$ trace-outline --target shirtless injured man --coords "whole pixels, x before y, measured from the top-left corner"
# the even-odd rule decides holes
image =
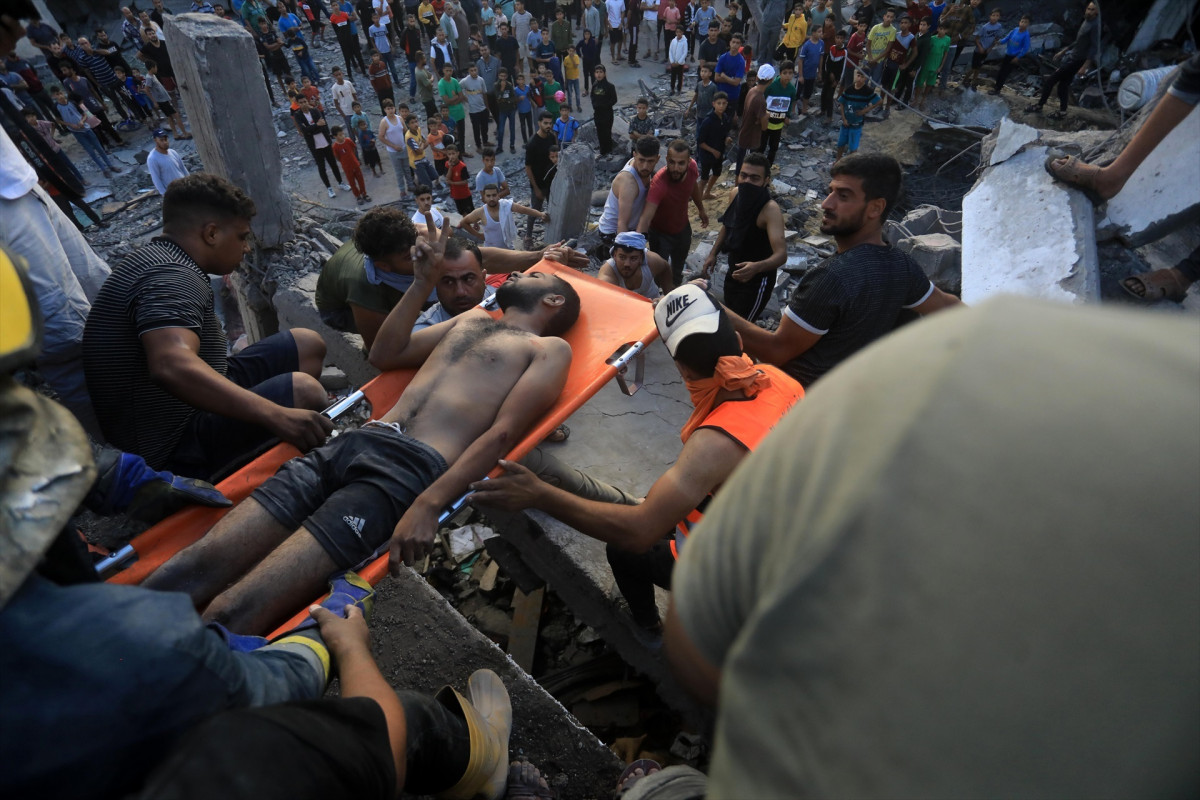
[[[390,566],[395,573],[402,561],[411,564],[431,550],[440,512],[494,466],[554,404],[567,378],[571,348],[561,337],[578,319],[580,299],[569,283],[556,276],[536,272],[512,274],[496,293],[502,314],[498,320],[479,308],[412,334],[413,325],[447,261],[460,259],[464,249],[448,238],[449,226],[431,242],[420,240],[414,250],[414,283],[383,323],[369,357],[380,370],[420,367],[396,405],[375,421],[340,436],[285,465],[201,539],[175,556],[144,581],[144,587],[188,593],[205,619],[242,634],[264,634],[322,591],[331,573],[356,566],[390,539]]]

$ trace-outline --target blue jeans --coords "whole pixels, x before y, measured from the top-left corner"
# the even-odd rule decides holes
[[[417,184],[424,184],[432,189],[437,186],[438,178],[435,168],[428,160],[421,159],[417,161],[415,168]]]
[[[513,110],[506,112],[499,112],[497,116],[497,148],[502,147],[505,129],[508,129],[509,133],[510,149],[515,148],[515,142],[517,123],[517,112]]]
[[[68,796],[78,796],[81,776],[85,776],[89,791],[99,796],[122,796],[136,787],[187,731],[209,716],[226,709],[318,698],[325,688],[325,670],[316,652],[299,644],[272,645],[249,653],[233,653],[216,633],[204,626],[186,595],[97,582],[61,587],[33,574],[0,613],[0,675],[0,707],[4,707],[6,735],[0,737],[0,763],[6,764],[3,785],[15,796]]]
[[[400,85],[400,79],[396,69],[394,53],[390,51],[386,53],[382,53],[383,58],[388,67],[391,76],[394,83],[397,87]]]
[[[112,170],[113,165],[95,133],[91,129],[80,131],[71,131],[75,137],[95,163],[104,171]]]
[[[320,76],[314,61],[310,55],[303,58],[296,58],[302,75],[307,77],[315,83],[320,82]]]
[[[580,79],[570,79],[565,81],[566,85],[566,94],[569,103],[571,103],[574,111],[579,112],[581,102],[580,87]],[[571,99],[573,93],[574,100]]]
[[[396,176],[397,184],[402,195],[409,191],[410,177],[410,171],[406,152],[384,148],[388,154],[394,172]]]
[[[415,100],[416,95],[415,93],[417,84],[416,83],[415,75],[416,69],[416,62],[408,59],[407,64],[409,72],[409,97],[410,101]]]

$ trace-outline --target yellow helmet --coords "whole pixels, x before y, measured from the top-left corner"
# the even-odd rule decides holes
[[[40,351],[42,340],[42,321],[24,259],[10,251],[0,244],[0,375],[9,374],[19,367],[32,363]]]

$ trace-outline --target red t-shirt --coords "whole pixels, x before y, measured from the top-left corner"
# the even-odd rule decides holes
[[[647,203],[657,203],[657,210],[651,222],[651,230],[670,235],[681,233],[688,222],[688,207],[699,173],[696,161],[691,158],[684,180],[677,182],[670,180],[666,166],[659,170],[652,180],[648,193]]]
[[[447,170],[448,177],[451,182],[450,187],[450,194],[452,199],[466,199],[471,197],[471,190],[469,182],[469,172],[465,163],[461,160],[453,165],[448,165]],[[457,185],[453,182],[468,181],[463,185]]]
[[[866,40],[866,36],[860,34],[856,31],[850,38],[847,44],[847,53],[851,63],[858,64],[865,51]]]
[[[359,163],[357,158],[355,145],[353,140],[347,138],[342,142],[333,141],[332,147],[334,154],[338,161],[342,166],[344,170],[349,171],[351,167],[358,167]]]

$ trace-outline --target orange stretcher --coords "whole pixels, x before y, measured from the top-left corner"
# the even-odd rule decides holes
[[[616,376],[626,394],[633,394],[641,384],[645,347],[657,338],[650,301],[632,292],[606,283],[555,262],[541,261],[529,270],[556,274],[569,281],[582,297],[580,319],[564,337],[572,346],[572,362],[565,387],[546,417],[506,455],[511,461],[523,457],[610,380]],[[110,560],[115,567],[136,557],[136,561],[107,580],[114,583],[137,584],[182,549],[200,539],[228,510],[194,506],[174,514],[141,534]],[[284,462],[299,455],[298,449],[281,442],[218,484],[217,488],[236,505],[250,495],[254,489],[273,475]],[[410,369],[382,373],[362,388],[375,413],[383,413],[394,405],[416,372]],[[373,586],[387,574],[386,552],[359,571]],[[278,630],[286,630],[307,616],[307,606]],[[637,371],[632,381],[626,377],[631,366]]]

